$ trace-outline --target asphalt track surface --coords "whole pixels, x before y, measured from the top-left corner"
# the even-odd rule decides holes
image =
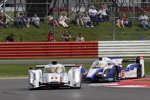
[[[56,89],[45,88],[40,90],[28,90],[28,81],[25,77],[25,79],[0,79],[0,100],[150,100],[150,88],[124,88],[110,87],[98,86],[100,85],[93,86],[92,83],[83,83],[81,89],[70,89],[66,88]],[[0,64],[42,64],[46,64],[51,62],[53,60],[0,60]],[[89,62],[90,63],[94,61],[96,59],[90,59],[80,60],[72,59],[65,60],[61,59],[63,60],[57,60],[58,62],[67,63],[68,63],[68,60],[72,63],[85,63]],[[97,84],[101,84],[99,83],[94,83],[94,85]],[[149,59],[145,59],[148,60],[149,62]]]
[[[118,88],[108,87],[94,86],[90,86],[89,83],[83,83],[81,89],[70,89],[66,88],[60,89],[54,89],[46,88],[39,90],[28,90],[28,82],[26,78],[24,79],[0,79],[0,100],[150,100],[150,88]],[[99,84],[98,82],[97,84]]]

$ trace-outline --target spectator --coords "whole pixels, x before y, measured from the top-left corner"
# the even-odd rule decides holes
[[[78,42],[82,42],[85,41],[84,36],[83,38],[82,33],[78,33],[80,34],[76,37],[76,41]]]
[[[98,12],[99,20],[102,22],[107,22],[109,20],[108,11],[107,7],[105,5],[101,5],[101,7],[99,11]]]
[[[82,20],[83,14],[79,11],[76,12],[75,20],[77,24],[79,27],[82,26],[84,27],[83,18]]]
[[[145,30],[146,30],[150,28],[150,26],[148,22],[149,18],[146,14],[142,13],[139,17],[139,19],[140,23]]]
[[[124,16],[120,16],[117,20],[116,26],[120,27],[119,28],[123,27],[124,29],[125,25],[124,27],[124,22],[126,19],[126,17]]]
[[[30,27],[30,20],[31,22],[30,18],[28,18],[26,13],[24,13],[23,18],[23,26],[24,24],[27,28]]]
[[[6,17],[4,13],[0,13],[0,27],[7,28],[8,26],[8,22]]]
[[[23,13],[20,13],[17,18],[16,20],[16,24],[17,28],[22,28],[23,26]]]
[[[124,26],[127,27],[132,28],[133,26],[131,21],[127,18],[124,20]]]
[[[32,18],[32,23],[35,27],[40,28],[40,18],[36,15],[38,14],[34,14],[34,16]]]
[[[0,27],[2,27],[2,13],[0,11]]]
[[[89,16],[92,17],[97,15],[97,11],[94,6],[90,6],[92,7],[89,9]]]
[[[47,18],[48,24],[51,26],[53,26],[53,22],[55,26],[59,27],[59,24],[57,20],[53,18],[53,17],[50,13]]]
[[[67,23],[67,21],[71,20],[66,16],[66,13],[62,13],[59,17],[58,21],[60,25],[61,25],[66,28],[70,27],[69,26]]]
[[[66,29],[62,35],[62,41],[64,42],[71,41],[71,36],[68,32]]]
[[[11,34],[6,36],[6,41],[9,42],[14,42],[14,34]]]
[[[117,23],[116,24],[119,28],[123,27],[123,28],[127,27],[132,28],[132,23],[123,13],[123,16],[122,16],[117,19]]]
[[[93,23],[90,18],[88,14],[86,13],[88,12],[84,12],[84,14],[82,18],[84,23],[85,27],[94,27],[93,24]]]
[[[54,33],[50,31],[48,34],[48,41],[51,42],[55,42],[55,38]]]
[[[88,12],[92,22],[93,22],[94,26],[96,24],[97,20],[97,15],[98,13],[94,6],[91,6],[91,7]]]

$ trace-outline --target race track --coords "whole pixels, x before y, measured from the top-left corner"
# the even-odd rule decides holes
[[[150,100],[150,88],[123,88],[105,87],[97,85],[93,86],[91,84],[87,83],[82,84],[82,88],[80,89],[48,89],[50,88],[39,90],[28,90],[28,82],[26,78],[24,79],[0,79],[0,100]],[[101,84],[99,83],[93,83],[96,84]]]

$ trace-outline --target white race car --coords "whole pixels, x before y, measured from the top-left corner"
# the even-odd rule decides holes
[[[70,64],[66,65],[60,64],[55,61],[53,61],[52,64],[49,64],[45,65],[43,70],[41,69],[34,69],[30,68],[28,72],[29,74],[29,78],[28,76],[29,82],[29,89],[34,89],[42,87],[48,87],[52,88],[67,87],[76,88],[80,89],[81,87],[81,69],[83,68],[81,64],[81,66],[78,66],[74,64]],[[69,69],[65,67],[70,67]],[[69,70],[67,71],[66,71],[67,69]]]

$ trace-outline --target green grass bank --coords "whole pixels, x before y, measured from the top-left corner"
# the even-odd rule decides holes
[[[71,35],[72,37],[72,41],[75,41],[76,36],[80,33],[82,33],[85,38],[86,41],[98,41],[113,40],[115,37],[115,40],[138,40],[142,39],[149,40],[150,38],[150,30],[145,31],[143,28],[139,27],[138,22],[135,25],[134,23],[134,28],[121,28],[115,27],[114,32],[113,31],[112,24],[111,20],[110,22],[104,23],[100,23],[93,28],[84,28],[78,27],[78,26],[74,24],[70,24],[70,27],[68,28],[67,29]],[[30,26],[29,28],[23,27],[22,29],[18,29],[12,24],[11,23],[7,29],[5,29],[1,28],[0,31],[1,36],[0,37],[0,42],[5,42],[5,36],[11,33],[15,34],[15,41],[18,42],[47,42],[47,34],[50,30],[50,26],[48,25],[46,21],[42,21],[44,22],[41,22],[41,27],[42,28],[38,29],[31,25]],[[56,27],[55,29],[55,33],[56,41],[60,42],[61,40],[62,42],[61,35],[65,29],[62,27]],[[114,35],[112,34],[115,33]]]

